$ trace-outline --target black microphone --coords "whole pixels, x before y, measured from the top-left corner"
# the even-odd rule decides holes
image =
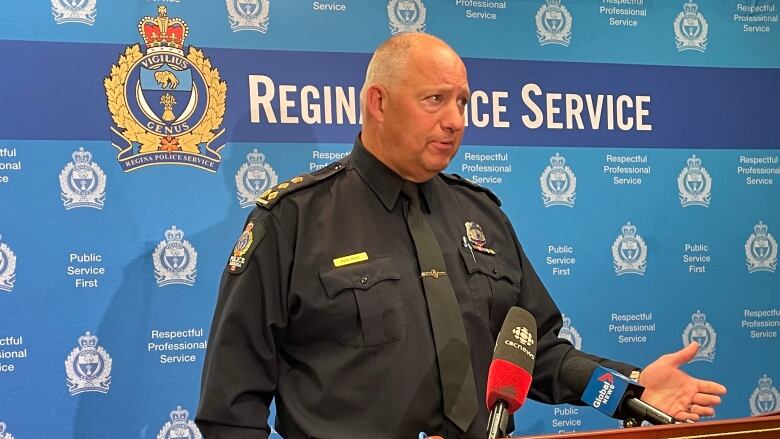
[[[487,382],[486,404],[490,414],[488,422],[488,439],[494,439],[507,436],[506,430],[509,416],[521,407],[525,400],[531,384],[536,352],[536,323],[534,317],[527,311],[518,307],[512,307],[509,311],[498,335],[493,357],[489,370]]]
[[[644,388],[634,381],[615,371],[604,367],[589,359],[582,357],[574,357],[566,361],[562,368],[562,377],[565,383],[576,393],[581,395],[582,401],[610,417],[623,420],[625,426],[639,426],[644,420],[657,425],[676,423],[672,417],[640,399]]]

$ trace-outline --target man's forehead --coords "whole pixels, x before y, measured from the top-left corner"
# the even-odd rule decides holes
[[[447,47],[436,47],[435,49],[426,51],[418,50],[409,57],[404,76],[407,81],[421,85],[449,87],[468,87],[467,80],[467,74],[465,66],[457,54]]]

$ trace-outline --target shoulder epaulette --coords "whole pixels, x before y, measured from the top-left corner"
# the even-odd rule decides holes
[[[345,169],[345,164],[341,162],[335,162],[313,173],[305,174],[298,176],[277,185],[265,191],[256,201],[257,206],[269,209],[284,196],[302,189],[313,185],[330,177]]]
[[[499,206],[501,206],[501,202],[499,198],[490,190],[486,188],[476,184],[468,180],[457,174],[452,174],[440,173],[439,175],[443,178],[449,183],[453,183],[462,185],[467,187],[472,190],[484,193]]]

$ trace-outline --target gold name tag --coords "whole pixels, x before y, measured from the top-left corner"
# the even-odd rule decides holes
[[[339,267],[360,262],[368,260],[368,256],[366,252],[362,252],[360,253],[354,254],[334,259],[333,258],[333,262],[335,267]]]

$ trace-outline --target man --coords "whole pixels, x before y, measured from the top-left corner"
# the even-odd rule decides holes
[[[464,128],[464,109],[470,95],[465,66],[456,53],[440,39],[424,34],[407,34],[391,38],[378,48],[369,65],[361,97],[364,126],[350,156],[318,172],[284,182],[263,195],[248,220],[223,276],[204,366],[201,399],[196,421],[207,439],[266,438],[270,430],[266,424],[271,400],[276,399],[277,430],[286,438],[321,437],[413,438],[421,431],[450,438],[484,438],[488,412],[484,407],[486,377],[497,333],[509,308],[517,305],[533,313],[538,326],[537,357],[530,397],[547,403],[578,402],[580,396],[564,385],[559,372],[567,359],[584,355],[628,375],[638,368],[581,353],[557,335],[562,324],[560,313],[532,268],[494,194],[457,177],[441,174],[459,148]],[[640,380],[647,390],[642,398],[681,420],[712,414],[726,388],[719,384],[695,379],[678,369],[696,354],[694,346],[663,357],[643,370]]]

